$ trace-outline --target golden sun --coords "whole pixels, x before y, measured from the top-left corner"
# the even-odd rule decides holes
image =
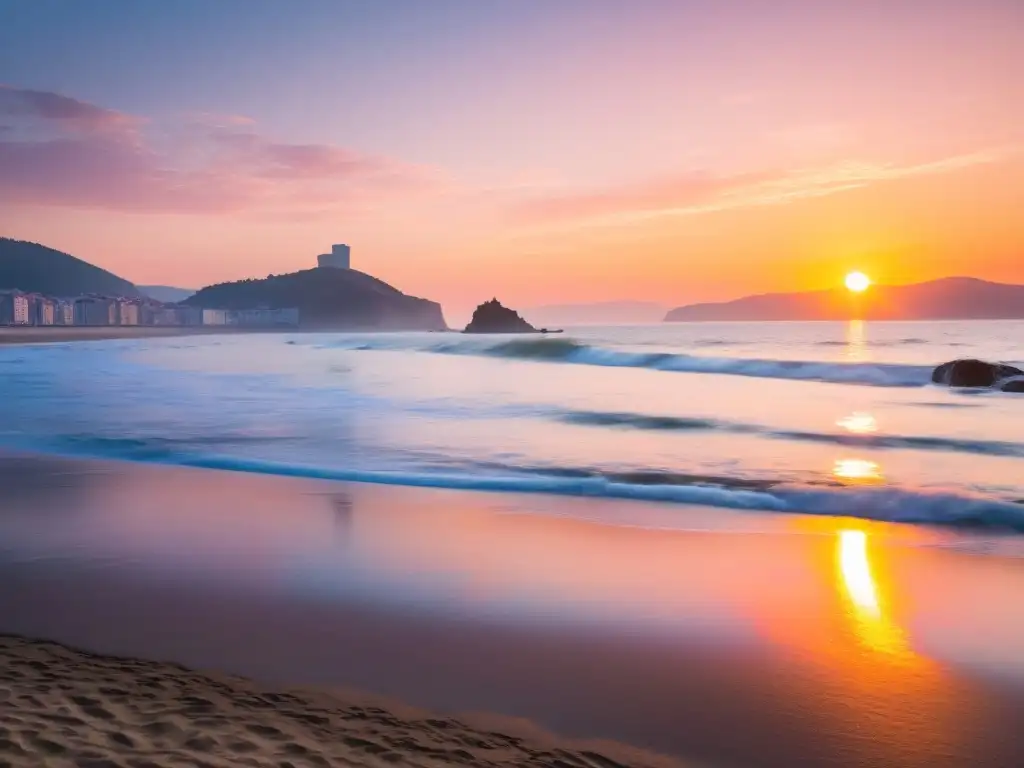
[[[868,289],[871,285],[871,281],[869,277],[862,272],[856,271],[846,275],[844,283],[847,289],[855,293],[861,293]]]

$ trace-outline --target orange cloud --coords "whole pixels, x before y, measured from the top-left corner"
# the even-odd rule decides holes
[[[524,202],[517,209],[518,218],[528,222],[539,222],[595,218],[608,215],[654,211],[702,204],[737,189],[741,189],[777,178],[777,174],[769,172],[728,176],[718,176],[707,172],[697,171],[593,192],[544,197]]]
[[[845,162],[814,169],[721,175],[697,172],[594,192],[539,198],[517,205],[516,219],[530,223],[620,223],[660,217],[690,215],[759,206],[784,204],[795,200],[826,196],[883,182],[918,176],[947,173],[979,165],[996,163],[1015,154],[1015,148],[1003,148],[947,157],[916,164],[861,162]]]

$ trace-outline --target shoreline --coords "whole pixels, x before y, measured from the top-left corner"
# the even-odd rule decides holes
[[[37,700],[15,711],[20,736],[0,732],[0,747],[32,749],[16,768],[51,760],[55,765],[226,765],[211,759],[229,753],[234,764],[273,765],[495,764],[598,768],[659,762],[617,757],[626,744],[680,761],[759,768],[913,765],[998,767],[1024,764],[1024,744],[1012,714],[1024,706],[1023,624],[1006,607],[1024,586],[1020,546],[1001,554],[994,540],[861,520],[739,514],[691,506],[659,507],[675,527],[634,527],[635,513],[659,511],[658,505],[602,499],[387,486],[25,454],[0,456],[0,671],[0,704],[9,707],[12,657],[21,673],[18,691]],[[2,644],[16,634],[118,658],[99,687],[73,688],[60,667],[96,673],[95,657],[30,641],[10,658]],[[96,739],[76,744],[88,753],[78,761],[57,756],[86,708],[115,716],[101,723],[102,749],[120,749],[114,758],[94,752]],[[224,697],[259,698],[245,713],[201,706]],[[131,749],[163,750],[126,753],[110,730],[113,722],[131,724]],[[328,720],[292,734],[293,716],[281,721],[281,709]],[[184,754],[184,741],[207,736],[205,754]],[[459,726],[421,728],[425,711]],[[274,753],[284,741],[305,747],[303,756]],[[309,707],[361,709],[327,716]],[[286,734],[269,741],[250,725]],[[510,754],[501,750],[511,736],[523,739]],[[269,697],[297,690],[300,702]]]
[[[248,765],[411,765],[570,766],[578,768],[614,768],[625,765],[667,768],[686,764],[624,745],[601,742],[571,742],[507,718],[468,715],[463,720],[429,713],[367,695],[315,689],[266,687],[244,678],[198,671],[176,664],[96,654],[52,642],[12,635],[0,635],[0,698],[4,703],[5,738],[0,739],[0,764],[28,768],[51,760],[83,765],[128,766],[149,760],[154,764],[201,764],[211,766]]]
[[[24,345],[89,341],[182,337],[187,336],[242,335],[265,333],[299,333],[301,329],[291,328],[240,328],[208,326],[29,326],[25,327],[5,326],[0,328],[0,345]]]
[[[460,333],[452,329],[440,330],[412,330],[408,331],[367,328],[346,329],[287,327],[190,326],[0,326],[0,346],[11,345],[24,345],[89,341],[187,337],[192,336],[229,336],[334,333]]]

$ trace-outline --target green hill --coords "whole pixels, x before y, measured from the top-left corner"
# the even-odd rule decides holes
[[[133,284],[109,272],[68,254],[36,243],[0,237],[0,290],[16,289],[27,292],[36,292],[51,296],[73,296],[92,293],[108,296],[138,297],[140,293]]]
[[[233,310],[265,308],[299,308],[302,328],[326,330],[445,330],[446,326],[440,305],[424,299],[408,296],[379,279],[355,270],[324,267],[287,274],[220,284],[204,288],[182,303],[192,306]]]

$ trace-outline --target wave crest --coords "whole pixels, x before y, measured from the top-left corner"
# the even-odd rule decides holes
[[[552,416],[560,422],[577,425],[655,431],[699,431],[704,430],[753,435],[776,439],[823,443],[864,448],[899,449],[963,453],[989,456],[1024,457],[1024,443],[1004,441],[910,435],[889,435],[822,432],[773,428],[761,425],[710,419],[652,415],[624,412],[582,411],[558,411]]]
[[[725,509],[854,517],[892,522],[1004,528],[1024,532],[1024,502],[956,493],[885,487],[868,488],[835,484],[797,485],[781,481],[691,475],[655,470],[619,472],[581,467],[536,467],[475,464],[453,472],[361,470],[272,461],[204,452],[201,445],[189,446],[166,440],[90,438],[78,436],[56,448],[58,454],[327,480],[445,489],[550,494],[710,506]],[[206,446],[235,440],[211,440]]]
[[[637,352],[588,344],[565,338],[518,338],[497,343],[484,343],[479,339],[453,341],[404,348],[409,350],[445,354],[478,356],[555,363],[567,363],[607,367],[641,368],[666,372],[729,375],[759,378],[811,381],[885,387],[920,387],[929,384],[932,370],[931,366],[879,363],[833,362],[704,356],[667,352]],[[375,340],[352,346],[340,344],[342,348],[361,350],[395,350],[399,348],[390,340]]]

